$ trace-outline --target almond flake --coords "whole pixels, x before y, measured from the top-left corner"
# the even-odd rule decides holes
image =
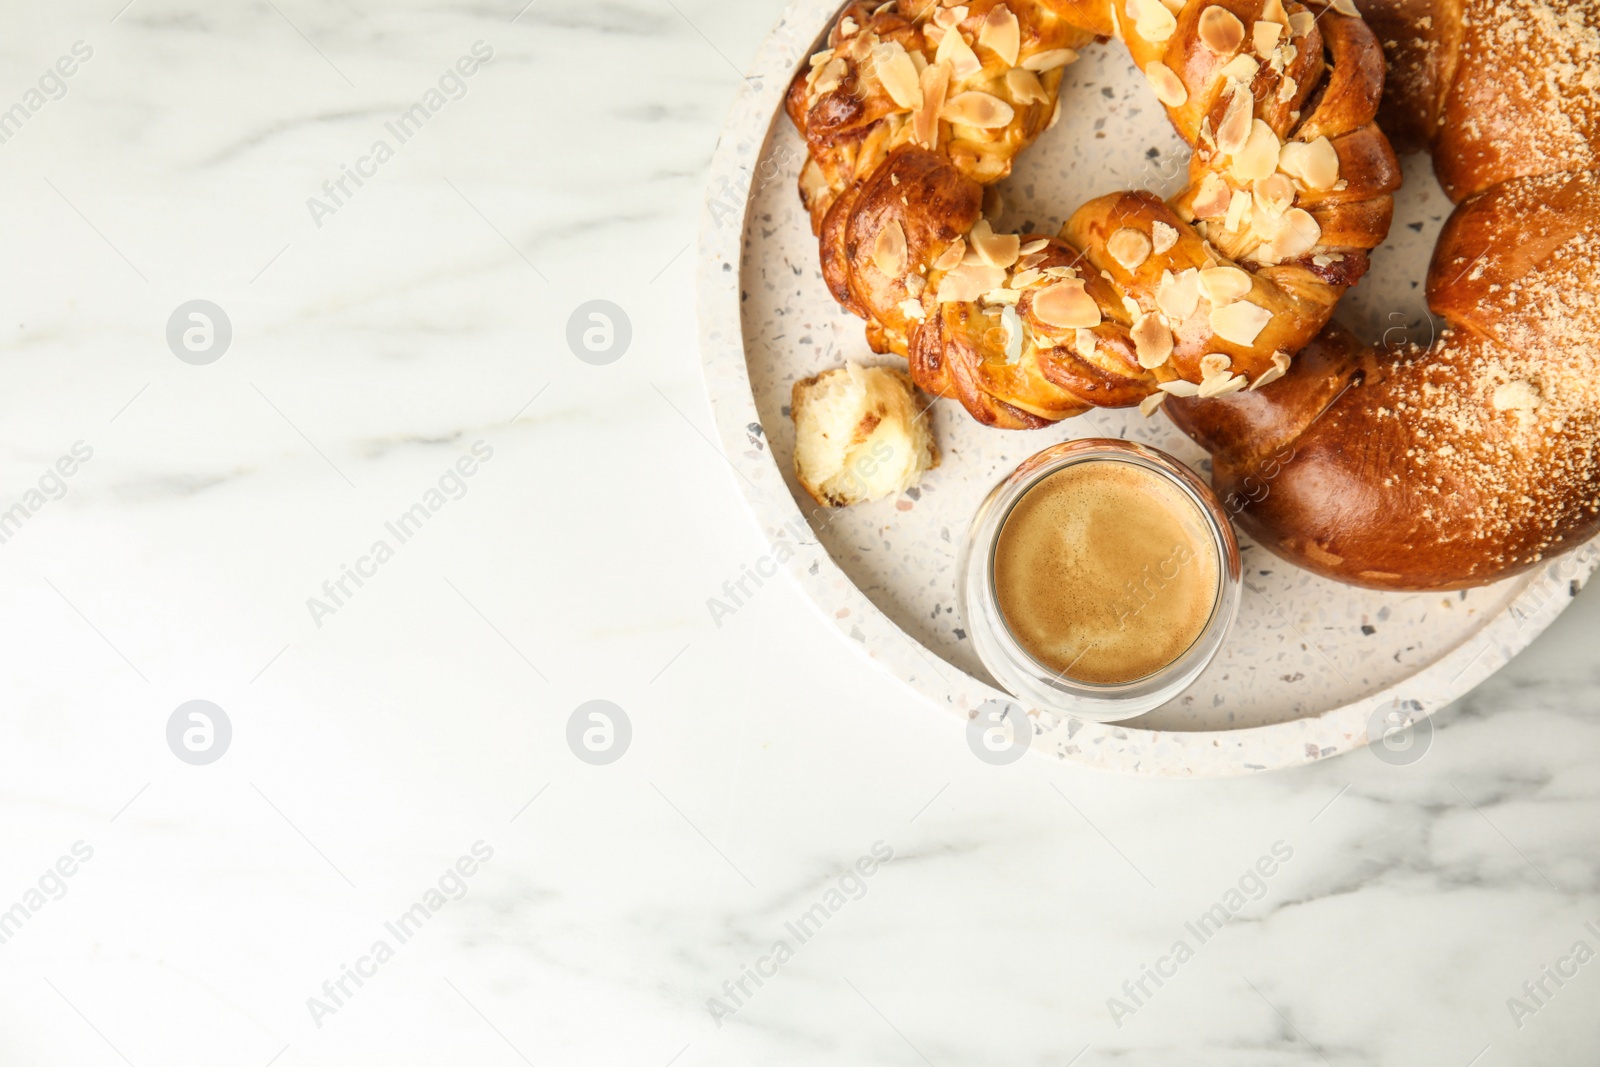
[[[1148,313],[1139,317],[1134,323],[1130,331],[1139,365],[1145,369],[1152,369],[1166,364],[1173,350],[1173,337],[1170,329],[1158,313]]]
[[[971,77],[982,71],[982,65],[959,30],[953,29],[945,34],[938,47],[935,62],[950,62],[954,78],[960,80]]]
[[[1281,144],[1270,126],[1262,120],[1254,119],[1250,134],[1242,149],[1233,156],[1232,171],[1235,178],[1243,183],[1264,179],[1274,174],[1278,168]]]
[[[1158,98],[1162,104],[1174,108],[1183,106],[1189,97],[1186,88],[1175,72],[1163,62],[1153,61],[1144,66],[1144,73],[1154,89]]]
[[[1339,179],[1339,160],[1337,151],[1326,136],[1321,136],[1310,142],[1290,142],[1284,145],[1278,165],[1286,173],[1300,180],[1307,188],[1320,191],[1333,187]]]
[[[1202,12],[1198,24],[1198,35],[1202,43],[1213,52],[1220,55],[1231,54],[1239,48],[1244,39],[1244,28],[1242,22],[1228,9],[1219,5],[1211,5]]]
[[[1074,63],[1078,57],[1077,50],[1064,48],[1041,52],[1023,59],[1020,65],[1024,69],[1038,73],[1044,73]]]
[[[1181,325],[1193,315],[1198,305],[1200,290],[1199,280],[1200,272],[1194,268],[1188,268],[1174,274],[1170,271],[1163,271],[1156,295],[1156,305],[1171,323]]]
[[[920,94],[921,104],[912,116],[912,131],[913,139],[930,150],[938,149],[939,115],[945,103],[951,78],[951,68],[948,63],[938,62],[925,67],[920,76]]]
[[[854,35],[859,29],[857,22],[854,18],[847,16],[839,22],[839,36],[842,38],[847,38]]]
[[[1287,26],[1288,17],[1282,0],[1266,0],[1261,15],[1263,20]]]
[[[960,265],[945,275],[938,288],[937,296],[940,303],[962,303],[975,301],[983,294],[1002,287],[1005,280],[1005,271],[1001,268],[977,265]]]
[[[1292,37],[1305,37],[1315,25],[1316,17],[1309,11],[1303,10],[1292,13],[1287,17]]]
[[[1001,268],[1009,268],[1018,260],[1020,246],[1020,236],[1013,234],[996,236],[988,219],[980,219],[970,231],[969,240],[971,248],[983,265]]]
[[[1232,362],[1230,357],[1225,354],[1213,353],[1202,358],[1199,365],[1202,380],[1208,379],[1220,374],[1227,372],[1231,369]]]
[[[1127,0],[1126,6],[1128,12],[1135,20],[1135,31],[1145,40],[1158,44],[1166,41],[1172,37],[1177,27],[1176,19],[1172,12],[1157,0]]]
[[[918,109],[922,104],[922,93],[917,69],[904,47],[897,42],[887,42],[874,47],[872,54],[875,73],[889,95],[900,108]]]
[[[1152,417],[1169,395],[1167,392],[1157,391],[1144,398],[1140,403],[1139,408],[1141,414],[1147,418]]]
[[[1298,81],[1292,77],[1285,77],[1277,92],[1277,102],[1286,103],[1293,99],[1298,91]],[[1294,118],[1298,118],[1297,112]]]
[[[1014,102],[1021,105],[1033,103],[1051,103],[1051,98],[1035,73],[1021,68],[1012,68],[1006,72],[1005,79],[1007,88]]]
[[[1263,20],[1254,22],[1252,29],[1252,40],[1254,51],[1263,59],[1268,58],[1276,45],[1283,29],[1282,25],[1276,22]]]
[[[1227,214],[1225,225],[1228,232],[1238,232],[1246,222],[1250,214],[1251,200],[1250,194],[1243,190],[1236,190],[1232,192]]]
[[[1248,87],[1236,84],[1233,88],[1224,116],[1217,129],[1216,140],[1218,151],[1223,155],[1232,155],[1244,147],[1252,128],[1252,95]]]
[[[1252,83],[1259,71],[1260,65],[1257,60],[1246,54],[1240,53],[1222,67],[1220,73],[1224,76],[1247,86]]]
[[[1332,0],[1331,6],[1333,10],[1347,17],[1360,19],[1362,16],[1352,0]]]
[[[1287,354],[1281,351],[1275,351],[1272,356],[1273,366],[1262,372],[1250,387],[1250,391],[1255,391],[1268,384],[1284,376],[1287,372],[1291,364],[1291,359]]]
[[[1008,104],[996,97],[980,91],[966,91],[958,94],[947,101],[941,112],[941,118],[953,123],[986,129],[1002,128],[1008,125],[1015,116],[1014,109]]]
[[[1272,313],[1266,309],[1250,302],[1241,300],[1222,307],[1213,307],[1209,315],[1210,327],[1217,336],[1228,342],[1243,346],[1252,345],[1261,332],[1272,319]]]
[[[1167,394],[1180,397],[1195,397],[1198,393],[1198,385],[1184,380],[1179,379],[1160,383],[1157,388]]]
[[[1024,289],[1042,279],[1044,275],[1041,271],[1034,269],[1025,269],[1014,275],[1009,284],[1010,288],[1018,290]]]
[[[1129,228],[1121,228],[1112,234],[1107,242],[1106,247],[1111,256],[1129,272],[1136,270],[1149,256],[1151,249],[1151,242],[1142,232]]]
[[[1024,255],[1032,255],[1040,252],[1048,247],[1050,242],[1048,238],[1037,238],[1021,245],[1019,249],[1020,253]]]
[[[1102,318],[1098,303],[1087,293],[1083,280],[1065,280],[1036,292],[1033,297],[1031,310],[1033,317],[1050,327],[1062,329],[1090,328],[1100,325]]]
[[[958,236],[953,244],[948,247],[932,265],[932,269],[943,271],[951,271],[962,263],[966,252],[966,243],[964,238]]]
[[[948,6],[936,12],[933,17],[933,22],[942,29],[948,30],[954,28],[966,19],[970,9],[964,5]]]
[[[1250,293],[1252,288],[1252,279],[1248,273],[1235,267],[1221,266],[1199,271],[1199,287],[1213,307],[1222,307],[1241,299]]]
[[[1040,252],[1021,256],[1014,268],[1020,271],[1026,271],[1040,266],[1048,257]]]
[[[925,318],[925,313],[920,301],[916,299],[907,299],[897,305],[902,314],[909,319],[921,321]]]
[[[1074,348],[1078,355],[1086,360],[1092,358],[1096,350],[1097,344],[1097,337],[1090,329],[1078,328],[1074,336]]]
[[[1248,384],[1248,380],[1242,375],[1229,374],[1221,374],[1203,381],[1198,390],[1197,395],[1201,398],[1208,398],[1226,395],[1241,390]]]
[[[1153,251],[1158,254],[1164,254],[1174,246],[1178,237],[1178,232],[1174,227],[1159,221],[1152,223],[1152,231],[1151,235]]]
[[[1266,244],[1256,251],[1256,256],[1263,262],[1280,262],[1303,254],[1315,247],[1321,237],[1320,227],[1314,217],[1301,208],[1291,208],[1283,217],[1281,227]]]
[[[1201,182],[1200,188],[1192,203],[1192,208],[1197,218],[1213,218],[1221,216],[1227,212],[1231,202],[1232,189],[1222,177],[1214,173],[1207,173]]]
[[[910,273],[905,278],[905,286],[908,292],[913,296],[920,296],[926,289],[927,285],[926,278],[920,274]]]
[[[1020,49],[1020,27],[1016,15],[1003,3],[990,10],[978,33],[978,43],[994,51],[1008,69],[1016,67]]]
[[[1124,294],[1121,298],[1122,304],[1130,320],[1136,320],[1143,314],[1143,310],[1137,300],[1130,295]]]
[[[900,278],[905,272],[907,248],[906,237],[901,223],[896,219],[878,231],[874,246],[873,260],[879,271],[892,278]]]
[[[1022,295],[1020,291],[1002,288],[991,290],[983,295],[984,302],[993,305],[1015,305]]]
[[[1254,202],[1255,209],[1264,217],[1273,218],[1279,217],[1294,203],[1295,191],[1292,181],[1285,175],[1280,173],[1255,182],[1253,186]]]

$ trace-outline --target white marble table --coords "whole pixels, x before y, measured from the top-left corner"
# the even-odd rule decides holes
[[[705,602],[766,552],[713,446],[696,355],[692,249],[706,165],[740,69],[779,12],[776,1],[470,2],[70,0],[10,6],[0,22],[1,303],[14,325],[0,355],[0,591],[4,595],[4,730],[0,737],[0,1065],[666,1064],[1393,1064],[1440,1067],[1594,1063],[1600,1048],[1600,966],[1573,945],[1600,946],[1599,600],[1590,592],[1514,665],[1443,716],[1422,759],[1394,767],[1363,751],[1301,772],[1211,783],[1135,781],[1029,759],[1001,768],[973,759],[956,718],[923,704],[849,651],[782,579],[716,622]],[[565,338],[573,310],[593,299],[620,305],[632,325],[628,350],[606,366],[576,359]],[[624,708],[632,744],[609,766],[581,762],[567,744],[569,716],[591,699]],[[191,766],[168,748],[168,719],[192,699],[221,707],[233,733],[221,759]],[[165,334],[174,309],[199,298],[227,314],[232,343],[204,366],[177,359]],[[191,360],[216,355],[220,335],[184,318],[174,334]]]

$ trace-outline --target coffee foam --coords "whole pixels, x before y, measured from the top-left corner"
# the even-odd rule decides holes
[[[1087,460],[1047,476],[1026,492],[1007,515],[994,548],[993,575],[996,597],[1005,623],[1019,644],[1039,663],[1073,681],[1115,685],[1149,676],[1182,656],[1205,629],[1218,599],[1220,560],[1210,529],[1200,509],[1186,493],[1163,476],[1138,465],[1114,460]]]

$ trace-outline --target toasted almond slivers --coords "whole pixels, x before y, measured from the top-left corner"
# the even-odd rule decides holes
[[[1172,248],[1177,242],[1178,232],[1174,227],[1156,220],[1152,225],[1151,239],[1153,251],[1157,254],[1163,254]]]
[[[1276,351],[1272,355],[1273,366],[1262,372],[1250,387],[1250,391],[1255,391],[1268,384],[1284,376],[1287,372],[1291,365],[1291,359],[1286,352]]]
[[[1193,397],[1198,394],[1199,388],[1196,384],[1180,379],[1160,383],[1157,388],[1167,394],[1180,397]]]
[[[1279,167],[1287,173],[1298,179],[1309,189],[1321,191],[1333,187],[1339,179],[1339,159],[1335,148],[1326,136],[1321,136],[1310,142],[1294,142],[1284,145],[1285,153],[1280,153]]]
[[[1282,226],[1256,254],[1264,262],[1276,262],[1302,255],[1316,246],[1321,237],[1320,226],[1312,215],[1300,208],[1291,208],[1283,217]]]
[[[1292,37],[1305,37],[1315,25],[1316,16],[1306,9],[1292,13],[1288,17],[1288,23]]]
[[[1010,281],[1009,285],[1010,289],[1019,290],[1024,289],[1040,280],[1044,277],[1043,273],[1036,269],[1025,269],[1015,274]]]
[[[1198,35],[1202,43],[1213,52],[1220,55],[1230,54],[1238,50],[1244,39],[1244,27],[1241,21],[1228,9],[1219,5],[1208,6],[1201,14],[1198,23]]]
[[[874,246],[873,260],[878,269],[885,275],[898,279],[905,273],[907,246],[904,230],[900,222],[896,219],[879,230]]]
[[[941,118],[953,123],[987,129],[1001,128],[1008,125],[1015,116],[1015,111],[1009,104],[990,94],[979,91],[966,91],[958,94],[947,101],[941,112]]]
[[[1248,273],[1236,267],[1221,266],[1200,271],[1198,277],[1199,287],[1213,307],[1222,307],[1241,299],[1250,293],[1253,282]]]
[[[1265,216],[1275,218],[1281,216],[1293,204],[1295,196],[1294,185],[1287,175],[1278,172],[1254,183],[1253,189],[1255,206]]]
[[[1252,345],[1265,327],[1272,318],[1272,313],[1266,309],[1248,301],[1241,300],[1222,307],[1214,307],[1209,314],[1209,321],[1212,331],[1223,340],[1242,346]]]
[[[1161,391],[1157,391],[1144,398],[1140,403],[1139,408],[1141,415],[1147,418],[1151,417],[1167,398],[1169,394]]]
[[[991,290],[983,295],[983,302],[992,305],[1015,305],[1021,297],[1021,292],[1013,289],[1005,288]]]
[[[1283,0],[1266,0],[1261,15],[1262,20],[1276,23],[1280,25],[1287,25],[1288,18]]]
[[[899,107],[910,109],[919,108],[923,101],[917,68],[903,46],[896,42],[886,42],[875,47],[872,54],[875,73],[890,96]]]
[[[1225,77],[1230,78],[1245,85],[1250,85],[1258,74],[1260,67],[1259,62],[1248,54],[1240,53],[1222,67],[1220,73]]]
[[[1016,104],[1024,105],[1034,103],[1051,103],[1051,98],[1035,73],[1021,68],[1012,68],[1006,72],[1005,79],[1007,89]]]
[[[1157,289],[1156,304],[1170,323],[1180,325],[1188,320],[1197,309],[1200,292],[1199,280],[1200,272],[1194,268],[1189,268],[1174,274],[1170,271],[1164,271]]]
[[[929,149],[937,149],[939,133],[939,115],[945,102],[951,78],[951,69],[948,63],[938,62],[929,65],[921,72],[920,79],[921,106],[912,115],[912,131],[914,140]]]
[[[1224,373],[1204,380],[1199,387],[1197,394],[1200,398],[1208,398],[1226,395],[1244,388],[1248,384],[1248,380],[1242,375]]]
[[[1127,11],[1135,20],[1135,31],[1147,41],[1158,44],[1166,41],[1172,37],[1177,27],[1176,18],[1170,10],[1157,0],[1126,0]]]
[[[1207,173],[1201,182],[1200,188],[1192,203],[1192,209],[1197,218],[1208,219],[1224,215],[1230,206],[1232,195],[1232,189],[1221,176],[1215,173]]]
[[[1252,41],[1254,52],[1263,59],[1267,59],[1276,45],[1284,27],[1277,22],[1261,20],[1255,22],[1252,27]]]
[[[1205,356],[1200,360],[1199,365],[1202,380],[1208,379],[1231,370],[1232,362],[1231,357],[1221,353],[1214,353]]]
[[[1160,102],[1169,107],[1180,107],[1187,103],[1188,95],[1186,88],[1175,72],[1163,62],[1153,61],[1144,66],[1144,73],[1154,89]]]
[[[940,42],[936,54],[936,62],[950,62],[954,78],[958,80],[968,78],[982,71],[982,64],[958,29],[950,29]]]
[[[1088,328],[1079,328],[1075,331],[1074,340],[1074,348],[1078,355],[1087,360],[1094,355],[1097,345],[1096,335]]]
[[[1015,269],[1019,271],[1026,271],[1039,267],[1049,257],[1040,253],[1035,253],[1022,256],[1015,265]]]
[[[1253,97],[1248,87],[1243,85],[1235,85],[1224,114],[1216,132],[1217,150],[1224,155],[1231,155],[1244,148],[1252,129],[1252,107]]]
[[[951,271],[962,263],[966,253],[966,242],[963,237],[957,237],[954,243],[948,247],[932,265],[932,269],[943,271]]]
[[[976,301],[982,295],[1003,286],[1006,275],[1005,269],[988,266],[963,264],[950,271],[940,283],[937,295],[939,303],[959,303]]]
[[[969,240],[971,248],[983,265],[1006,269],[1016,263],[1020,250],[1020,237],[1014,234],[998,235],[993,232],[990,222],[986,219],[980,219],[970,231]]]
[[[1130,336],[1134,343],[1137,358],[1141,368],[1152,369],[1164,365],[1168,360],[1173,350],[1173,337],[1170,329],[1160,314],[1152,312],[1141,315],[1134,323],[1130,331]]]
[[[1238,232],[1245,224],[1249,218],[1251,206],[1251,195],[1243,190],[1236,190],[1232,192],[1225,223],[1226,229],[1230,232]]]
[[[1232,169],[1234,177],[1241,182],[1247,183],[1267,178],[1275,173],[1279,164],[1281,144],[1269,124],[1257,118],[1252,125],[1250,134],[1244,146],[1233,158]]]
[[[1064,48],[1041,52],[1021,60],[1020,66],[1024,69],[1038,73],[1044,73],[1070,64],[1076,61],[1078,57],[1077,50]]]
[[[1020,253],[1025,256],[1030,256],[1040,252],[1047,248],[1050,242],[1048,238],[1037,238],[1021,245],[1019,249]]]
[[[1098,304],[1087,292],[1083,280],[1074,279],[1061,281],[1035,293],[1032,302],[1032,315],[1047,326],[1060,329],[1091,328],[1100,325],[1102,318]]]
[[[1106,248],[1109,254],[1126,270],[1131,272],[1137,269],[1149,256],[1151,249],[1151,241],[1142,232],[1129,228],[1121,228],[1112,234],[1107,241]]]
[[[978,34],[978,43],[994,51],[1008,68],[1016,67],[1020,49],[1020,27],[1016,15],[1003,3],[990,10]]]

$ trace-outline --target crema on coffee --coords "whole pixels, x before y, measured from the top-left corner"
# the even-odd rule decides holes
[[[1047,476],[1026,491],[1005,518],[993,552],[993,584],[998,607],[1013,638],[1034,660],[1062,677],[1093,684],[1119,684],[1146,678],[1182,657],[1205,629],[1219,598],[1221,564],[1214,538],[1198,505],[1173,481],[1132,462],[1094,459],[1073,464]]]

